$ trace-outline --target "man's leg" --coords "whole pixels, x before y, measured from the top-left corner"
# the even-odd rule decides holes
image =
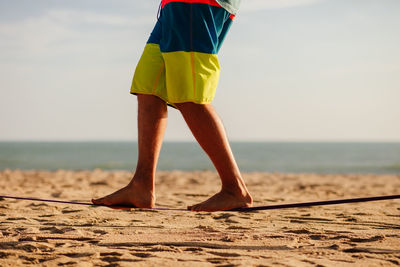
[[[220,176],[222,184],[221,191],[205,201],[196,205],[187,208],[194,211],[211,211],[224,210],[242,207],[248,207],[252,205],[252,199],[241,176],[240,172],[233,155],[222,123],[214,108],[209,104],[202,105],[189,102],[187,103],[176,104],[177,108],[179,109],[197,141],[208,155],[216,168]]]
[[[114,205],[133,205],[142,208],[149,208],[154,207],[155,201],[155,177],[156,167],[167,122],[167,107],[165,102],[156,96],[138,94],[138,161],[135,174],[129,184],[125,187],[109,195],[102,198],[92,200],[93,204]]]

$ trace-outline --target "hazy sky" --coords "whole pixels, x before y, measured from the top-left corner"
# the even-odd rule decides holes
[[[213,103],[223,120],[231,140],[347,141],[400,141],[400,0],[242,0],[242,7],[220,52],[222,71],[219,87]],[[11,0],[0,0],[0,140],[133,140],[137,139],[136,120],[136,97],[129,94],[133,73],[149,34],[155,23],[159,1],[155,0]],[[169,122],[166,134],[166,140],[194,140],[176,109],[169,109]]]

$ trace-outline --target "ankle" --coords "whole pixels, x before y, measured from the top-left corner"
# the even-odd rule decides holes
[[[125,187],[131,192],[135,195],[140,194],[141,198],[140,200],[137,200],[137,204],[140,204],[140,207],[154,207],[155,202],[156,198],[155,193],[155,189],[154,184],[148,183],[148,181],[142,182],[144,181],[138,181],[134,179],[132,179],[130,183]]]
[[[245,197],[246,197],[250,195],[246,187],[243,185],[239,183],[240,184],[235,184],[223,185],[221,189],[221,191],[228,193],[234,196]]]
[[[156,177],[149,175],[151,176],[147,176],[139,175],[135,174],[130,183],[126,186],[130,188],[141,189],[139,190],[154,192],[155,185],[154,182],[155,181],[154,178]]]

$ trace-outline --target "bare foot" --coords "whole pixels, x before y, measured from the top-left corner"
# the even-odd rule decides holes
[[[219,192],[205,201],[198,204],[192,206],[188,206],[188,210],[195,211],[210,211],[208,212],[216,211],[220,211],[233,209],[237,208],[250,207],[252,206],[252,198],[248,192],[244,194],[236,194],[223,190]]]
[[[153,208],[155,204],[155,197],[153,191],[148,189],[142,190],[140,186],[133,183],[111,194],[101,198],[96,199],[92,199],[92,203],[97,205],[116,206],[121,206],[144,208]]]

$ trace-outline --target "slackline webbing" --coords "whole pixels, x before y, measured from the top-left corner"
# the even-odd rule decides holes
[[[261,206],[250,207],[244,208],[240,208],[229,210],[225,210],[227,211],[248,212],[252,211],[267,210],[279,209],[294,208],[309,207],[318,206],[333,205],[350,203],[354,203],[374,201],[388,200],[395,199],[400,199],[400,195],[388,195],[384,196],[366,197],[360,198],[356,198],[333,200],[321,201],[296,203],[284,204]],[[101,206],[115,208],[138,208],[134,206],[117,205],[112,206],[93,204],[94,203],[84,202],[66,201],[46,199],[37,198],[19,197],[14,196],[0,195],[0,199],[3,198],[22,200],[37,201],[58,203],[69,204],[81,205],[94,206]],[[159,207],[155,208],[150,208],[154,210],[179,211],[190,211],[186,209],[172,208],[164,208]]]

